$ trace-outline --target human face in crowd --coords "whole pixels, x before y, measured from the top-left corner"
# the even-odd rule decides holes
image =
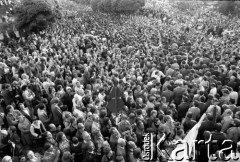
[[[91,141],[91,136],[88,134],[87,134],[84,140],[87,141]]]
[[[20,109],[23,110],[25,108],[24,105],[25,104],[20,103],[19,106]]]
[[[20,162],[27,162],[27,161],[26,157],[22,157],[20,160]]]
[[[111,151],[106,155],[110,158],[113,154],[113,151]]]
[[[9,85],[8,90],[11,91],[12,91],[12,87],[13,86]]]
[[[12,105],[9,110],[10,113],[13,113],[14,109]]]
[[[24,122],[25,118],[25,117],[21,115],[19,118],[19,122],[21,123]]]
[[[54,150],[53,146],[52,144],[48,150],[48,152],[53,152]]]
[[[64,135],[63,133],[62,140],[63,141],[67,140],[65,133]]]
[[[33,151],[29,151],[27,154],[27,158],[31,160],[35,158],[34,152]]]
[[[9,156],[5,156],[2,160],[2,162],[12,162],[12,158]]]
[[[36,121],[33,121],[33,124],[37,126],[38,124],[38,120],[34,120]]]
[[[157,113],[155,111],[152,115],[153,118],[156,118],[157,117]]]
[[[51,132],[48,132],[46,133],[47,139],[49,139],[53,138]]]
[[[140,121],[139,126],[140,129],[144,129],[144,125],[142,121],[141,123]]]

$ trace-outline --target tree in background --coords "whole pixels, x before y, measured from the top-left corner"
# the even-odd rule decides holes
[[[141,8],[145,6],[145,0],[91,0],[91,6],[94,12],[95,11],[107,12],[122,13],[131,13],[136,11]]]
[[[19,5],[20,4],[20,0],[0,0],[0,41],[6,39],[4,38],[12,37],[12,36],[16,37],[14,33],[16,31],[14,27],[15,26],[14,19],[14,15],[15,7]]]
[[[71,0],[79,4],[86,5],[90,5],[91,1],[92,0]]]
[[[17,7],[15,12],[16,20],[15,19],[16,28],[20,31],[33,32],[37,32],[47,28],[47,27],[53,23],[58,19],[61,18],[61,15],[59,6],[57,1],[55,0],[23,0],[19,6]]]
[[[179,11],[183,12],[196,11],[199,7],[203,5],[203,3],[199,1],[193,1],[195,0],[191,1],[180,1],[176,0],[178,1],[173,1],[172,3],[173,7],[174,7]]]
[[[0,12],[1,22],[6,22],[6,16],[8,16],[8,14],[12,12],[13,7],[12,6],[12,2],[10,1],[6,1],[0,0]]]
[[[238,1],[219,1],[217,4],[218,11],[223,14],[228,16],[229,15],[236,16],[240,16],[240,2]]]

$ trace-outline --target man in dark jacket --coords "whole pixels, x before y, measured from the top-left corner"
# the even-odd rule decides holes
[[[188,97],[183,97],[182,101],[184,101],[179,105],[177,111],[178,109],[178,119],[181,123],[182,119],[183,118],[187,115],[186,114],[188,111],[190,105],[188,101]]]
[[[5,87],[2,92],[2,95],[4,99],[6,105],[9,105],[13,102],[15,101],[13,100],[14,98],[11,85],[10,84],[6,84]]]
[[[199,103],[198,107],[200,110],[200,116],[201,116],[206,112],[207,108],[207,106],[205,102],[204,104],[205,100],[205,97],[203,96],[202,95],[199,99]]]
[[[51,102],[52,119],[52,121],[55,126],[59,126],[63,125],[62,112],[62,111],[58,105],[59,101],[58,99],[53,99]]]
[[[212,139],[212,144],[211,142],[212,146],[210,152],[210,153],[214,153],[218,150],[220,150],[224,148],[229,148],[227,147],[222,147],[227,144],[226,142],[223,146],[223,141],[225,141],[227,137],[225,133],[221,132],[222,126],[222,124],[220,123],[216,123],[214,127],[214,131],[210,133],[212,134],[212,136],[211,141]]]
[[[185,87],[184,89],[183,85],[179,84],[173,91],[174,94],[173,97],[177,106],[179,105],[182,99],[182,97],[185,91]]]
[[[163,91],[162,93],[162,97],[166,97],[166,101],[170,103],[172,101],[173,97],[173,92],[169,89],[171,89],[171,86],[169,85],[167,85],[167,90]]]
[[[193,126],[197,123],[196,121],[192,119],[192,115],[193,115],[190,111],[186,116],[186,117],[183,123],[184,132],[186,133],[190,130],[191,130]]]
[[[197,138],[197,140],[202,140],[204,139],[203,134],[205,131],[210,131],[210,132],[214,131],[215,125],[215,123],[213,115],[209,114],[207,114],[207,120],[202,122],[201,126],[200,126]]]
[[[67,105],[69,113],[70,112],[72,112],[73,103],[72,100],[74,96],[73,96],[71,87],[67,87],[66,89],[66,93],[64,95],[61,100],[64,105]]]

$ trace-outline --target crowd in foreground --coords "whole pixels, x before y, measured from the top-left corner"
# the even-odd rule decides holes
[[[166,18],[161,14],[162,20],[157,20],[151,17],[112,16],[112,15],[91,12],[81,14],[78,18],[66,19],[52,27],[37,34],[32,34],[26,38],[22,37],[17,41],[10,39],[5,44],[1,43],[0,72],[1,83],[0,126],[0,156],[3,162],[19,161],[24,162],[142,162],[143,137],[144,133],[154,133],[159,140],[163,135],[170,135],[163,144],[164,148],[163,152],[153,151],[156,161],[169,161],[165,149],[170,153],[176,146],[174,141],[183,139],[204,114],[207,114],[199,129],[197,140],[203,140],[207,141],[211,138],[210,157],[216,157],[218,161],[224,161],[225,157],[231,155],[229,150],[218,153],[230,144],[222,145],[223,140],[230,139],[232,143],[232,149],[236,156],[240,155],[240,144],[238,144],[240,135],[240,100],[239,96],[240,88],[240,57],[239,23],[232,19],[228,19],[214,12],[204,12],[192,17],[183,15]],[[124,104],[117,113],[114,107],[109,108],[109,95],[116,84],[123,93],[122,99]],[[207,145],[199,145],[196,149],[198,153],[198,161],[208,161]]]

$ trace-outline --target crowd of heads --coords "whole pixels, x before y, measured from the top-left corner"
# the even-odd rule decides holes
[[[74,17],[62,20],[46,30],[16,39],[7,38],[1,43],[0,72],[1,93],[0,122],[0,156],[3,162],[14,160],[33,162],[53,162],[57,161],[68,162],[78,161],[91,162],[138,162],[142,161],[143,137],[144,133],[154,133],[154,138],[159,139],[164,135],[170,135],[164,144],[164,148],[170,152],[177,146],[174,141],[183,139],[205,113],[206,117],[200,126],[197,138],[199,140],[209,140],[210,137],[218,142],[210,151],[213,157],[215,154],[219,161],[224,160],[225,155],[229,155],[229,151],[218,153],[224,146],[219,143],[227,139],[233,141],[233,150],[238,153],[239,149],[238,143],[240,135],[240,102],[239,98],[240,74],[240,53],[239,24],[237,19],[229,19],[211,11],[199,13],[192,17],[185,15],[174,15],[168,16],[163,12],[148,16],[113,15],[98,13],[86,12]],[[111,90],[117,86],[123,94],[121,99],[124,103],[118,112],[111,112],[108,106]],[[208,160],[207,154],[204,154],[205,144],[195,149],[200,150],[199,161]],[[167,154],[157,152],[154,148],[154,157],[158,160],[167,161]]]

